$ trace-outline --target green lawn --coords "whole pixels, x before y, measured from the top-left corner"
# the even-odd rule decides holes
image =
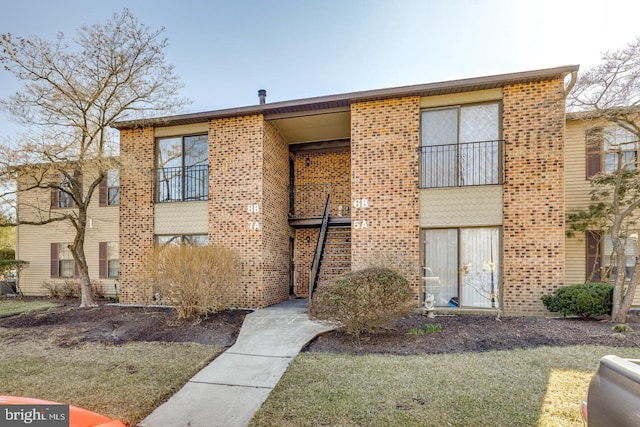
[[[24,332],[18,329],[0,329],[0,395],[24,396],[66,403],[86,408],[104,415],[122,420],[130,425],[135,425],[181,387],[190,378],[224,349],[196,344],[156,343],[132,343],[121,345],[108,345],[96,343],[87,343],[71,348],[61,348],[53,338],[33,340],[25,339]]]
[[[396,356],[376,355],[362,356],[304,353],[296,357],[283,378],[253,420],[252,426],[503,426],[582,426],[578,406],[585,395],[589,381],[602,355],[617,354],[623,357],[639,357],[640,350],[591,346],[543,347],[531,350],[519,350],[476,353],[412,356]]]
[[[3,317],[36,310],[41,310],[59,306],[60,305],[52,301],[44,300],[27,300],[17,299],[13,297],[8,298],[0,298],[0,317]]]

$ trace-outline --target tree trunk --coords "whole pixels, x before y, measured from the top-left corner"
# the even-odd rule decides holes
[[[79,206],[78,219],[76,230],[76,237],[71,248],[72,253],[76,262],[76,266],[79,270],[81,293],[81,302],[80,307],[82,308],[97,307],[98,305],[94,300],[84,248],[84,244],[86,232],[86,205]]]

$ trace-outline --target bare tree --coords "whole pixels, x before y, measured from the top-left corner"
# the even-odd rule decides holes
[[[631,271],[631,278],[627,281],[626,272],[627,249],[626,243],[632,231],[636,229],[637,210],[640,205],[640,170],[637,162],[638,142],[640,135],[640,36],[621,50],[603,52],[601,63],[581,74],[568,98],[568,106],[571,110],[579,112],[579,116],[603,138],[594,138],[586,144],[601,144],[609,160],[607,167],[591,180],[592,189],[591,194],[594,205],[600,208],[590,207],[590,211],[606,217],[610,220],[604,228],[611,240],[612,248],[611,261],[615,263],[612,322],[625,322],[640,278],[640,264],[637,259]],[[615,137],[615,132],[622,133],[622,137]]]
[[[82,291],[81,307],[94,306],[84,245],[87,226],[87,208],[100,182],[104,180],[109,169],[127,166],[118,160],[118,144],[114,141],[115,132],[109,127],[116,121],[135,119],[177,111],[189,101],[178,96],[182,86],[174,72],[174,67],[166,63],[165,52],[168,42],[163,36],[164,28],[153,30],[139,22],[127,8],[105,23],[81,27],[70,44],[61,33],[54,42],[35,37],[26,38],[5,34],[0,35],[0,63],[23,84],[21,90],[0,103],[0,107],[9,113],[14,120],[25,127],[26,131],[0,154],[0,177],[5,181],[4,188],[9,188],[2,198],[13,202],[26,192],[56,193],[66,201],[60,207],[67,208],[52,211],[49,207],[35,203],[24,208],[31,214],[16,218],[16,224],[38,225],[67,221],[75,231],[75,237],[69,247],[78,268]]]

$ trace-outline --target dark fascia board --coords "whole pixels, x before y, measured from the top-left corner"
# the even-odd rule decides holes
[[[119,130],[153,126],[158,127],[199,123],[218,118],[258,114],[262,114],[267,118],[273,115],[283,116],[288,115],[292,117],[309,111],[348,108],[352,103],[410,96],[429,96],[495,88],[501,87],[506,85],[531,82],[554,78],[563,77],[579,69],[579,65],[569,65],[559,67],[521,72],[414,85],[371,90],[285,101],[234,108],[154,118],[115,122],[112,127]]]

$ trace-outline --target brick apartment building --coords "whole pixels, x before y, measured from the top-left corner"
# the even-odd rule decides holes
[[[90,225],[86,245],[91,277],[100,282],[106,294],[118,292],[123,303],[151,303],[155,289],[140,274],[147,250],[155,244],[182,242],[228,246],[240,251],[244,271],[237,306],[257,308],[277,303],[293,296],[308,296],[310,286],[355,268],[387,258],[405,266],[419,307],[426,295],[436,308],[481,311],[501,310],[506,315],[546,314],[539,298],[561,285],[585,282],[594,263],[593,243],[585,236],[565,237],[565,213],[589,205],[589,176],[607,167],[606,138],[626,138],[618,130],[603,125],[603,149],[595,153],[587,147],[585,136],[591,125],[575,114],[565,115],[564,93],[567,76],[577,71],[577,65],[558,68],[255,105],[239,108],[119,123],[123,170],[110,175],[89,211]],[[62,222],[41,226],[18,226],[17,258],[31,262],[19,279],[24,294],[41,294],[43,282],[73,279],[73,265],[63,243],[72,241],[73,231]],[[42,192],[19,197],[19,214],[24,217],[35,206],[50,206],[52,211],[72,209],[61,195]],[[632,262],[638,252],[638,239],[632,236],[628,250]],[[608,264],[606,240],[599,252],[601,266]]]
[[[177,241],[222,245],[237,249],[242,257],[243,275],[238,306],[258,308],[277,303],[294,295],[307,296],[311,285],[383,255],[416,266],[409,278],[418,304],[426,288],[436,307],[500,310],[509,315],[543,314],[544,310],[539,298],[565,283],[565,77],[577,71],[577,65],[558,68],[272,103],[262,102],[254,106],[118,123],[122,158],[128,161],[120,176],[119,238],[120,296],[122,303],[146,303],[154,291],[139,274],[147,249],[158,243]],[[310,273],[322,226],[327,197],[330,196],[325,242],[319,272]]]

